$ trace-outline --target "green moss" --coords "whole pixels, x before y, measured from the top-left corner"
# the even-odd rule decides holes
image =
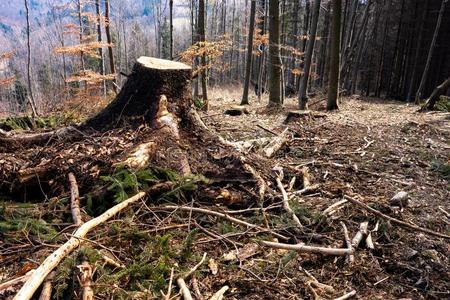
[[[435,107],[436,110],[444,112],[450,112],[450,97],[445,96],[441,96],[439,100],[436,104]]]
[[[439,173],[444,178],[448,180],[450,180],[450,162],[447,162],[439,160],[433,160],[431,164],[431,170]]]

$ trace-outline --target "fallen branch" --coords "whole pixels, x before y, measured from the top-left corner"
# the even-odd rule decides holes
[[[2,293],[7,292],[10,290],[14,289],[15,286],[22,283],[27,281],[31,276],[35,270],[34,269],[29,271],[26,274],[21,276],[7,281],[0,284],[0,296],[2,296]]]
[[[84,238],[89,231],[108,220],[131,204],[136,202],[143,198],[147,193],[141,192],[136,195],[122,202],[111,208],[99,216],[81,225],[71,238],[64,244],[50,255],[44,261],[35,271],[19,291],[14,298],[16,300],[27,300],[31,298],[36,290],[38,289],[44,279],[62,260],[66,256],[79,246],[83,241],[79,238]]]
[[[340,297],[333,299],[336,300],[345,300],[350,298],[356,295],[356,291],[354,290]]]
[[[166,300],[170,300],[172,284],[173,280],[174,273],[174,269],[172,266],[171,272],[168,288],[167,294],[166,294],[164,299]]]
[[[348,230],[344,222],[341,221],[340,223],[343,228],[345,241],[348,249],[349,249],[353,252],[347,256],[346,261],[351,264],[352,263],[354,262],[354,253],[353,255],[354,250],[349,236]]]
[[[268,158],[272,158],[281,148],[289,139],[289,135],[288,132],[289,128],[286,128],[279,136],[274,138],[263,150],[264,156]]]
[[[331,205],[326,209],[322,212],[322,215],[327,216],[327,215],[329,216],[333,214],[336,211],[342,207],[342,205],[348,202],[346,199],[343,199]]]
[[[384,214],[377,210],[349,196],[345,195],[344,198],[351,202],[380,217],[397,224],[407,229],[415,231],[418,231],[429,234],[433,236],[439,237],[447,239],[450,239],[450,235],[448,235],[441,233],[428,229],[420,227],[416,225],[407,223]]]
[[[77,266],[79,270],[80,275],[79,273],[78,279],[80,286],[82,289],[81,295],[82,295],[81,299],[84,300],[93,300],[94,298],[94,292],[92,288],[92,282],[94,270],[93,270],[88,261],[83,261],[82,264]]]
[[[344,256],[353,253],[353,251],[349,249],[337,248],[318,247],[312,246],[307,246],[303,244],[286,244],[274,242],[265,241],[261,241],[262,245],[272,248],[281,249],[292,250],[300,252],[311,253],[317,253],[327,255]]]
[[[227,286],[225,286],[223,287],[212,296],[209,300],[222,300],[223,298],[224,293],[230,288]]]
[[[40,295],[39,300],[49,300],[51,299],[52,289],[52,281],[55,275],[55,271],[52,271],[45,279],[44,281],[42,290]]]
[[[274,170],[276,174],[276,181],[278,189],[281,191],[283,199],[283,207],[284,209],[290,216],[293,219],[297,226],[302,227],[303,227],[299,219],[291,208],[289,204],[289,201],[288,196],[284,188],[282,183],[283,173],[283,169],[280,167],[276,167],[272,170]]]
[[[80,208],[79,201],[80,203],[79,191],[76,179],[73,173],[69,173],[68,176],[71,188],[71,210],[72,216],[74,223],[77,227],[81,225],[83,222],[81,216]]]
[[[368,233],[368,222],[363,222],[361,223],[358,231],[354,237],[351,242],[352,247],[355,249],[357,249],[360,243],[363,239],[367,237]]]
[[[208,253],[205,252],[200,262],[184,274],[177,279],[177,283],[181,291],[182,297],[186,300],[193,300],[192,296],[186,284],[185,280],[195,272],[204,262]]]
[[[289,238],[276,232],[267,229],[258,225],[252,224],[242,220],[238,219],[226,214],[206,209],[187,206],[162,206],[158,207],[151,207],[151,209],[174,210],[178,210],[190,212],[196,212],[219,217],[227,220],[234,223],[249,227],[250,228],[261,230],[261,231],[270,233],[278,238],[285,240],[289,240]]]

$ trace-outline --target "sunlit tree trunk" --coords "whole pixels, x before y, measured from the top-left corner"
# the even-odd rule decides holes
[[[112,46],[112,40],[110,30],[110,7],[109,0],[105,0],[105,23],[106,21],[105,30],[107,39],[109,56],[110,68],[111,75],[116,73],[115,68],[113,51]],[[117,86],[116,79],[113,79],[113,89],[117,94]],[[125,35],[124,38],[124,42],[126,38],[126,36]]]
[[[97,19],[97,39],[100,44],[102,41],[101,21],[100,4],[100,0],[95,0],[95,4]],[[100,74],[104,75],[105,73],[105,67],[103,54],[103,50],[100,46],[99,50],[100,64]],[[103,92],[105,96],[106,94],[106,83],[104,80],[102,84],[103,86]]]
[[[201,72],[200,70],[202,89],[202,97],[204,104],[204,109],[207,111],[209,107],[208,101],[207,90],[206,66],[206,54],[201,55],[201,66],[200,64]],[[205,40],[205,0],[199,0],[198,13],[198,29],[199,41],[204,44]]]
[[[248,99],[249,88],[251,71],[252,62],[253,42],[253,38],[255,22],[256,4],[256,0],[251,0],[250,20],[249,25],[249,30],[247,46],[247,52],[246,65],[244,85],[243,96],[242,95],[241,105],[244,105],[249,104]]]
[[[340,49],[341,22],[342,4],[342,0],[333,0],[332,5],[333,14],[332,21],[331,49],[330,56],[330,73],[329,78],[328,93],[327,110],[334,110],[338,109],[339,83]]]
[[[35,101],[33,94],[31,79],[31,51],[30,34],[30,30],[29,11],[28,0],[25,0],[26,21],[27,25],[26,31],[27,33],[27,77],[28,85],[29,97],[27,97],[31,107],[33,117],[34,117],[38,116]]]
[[[310,75],[311,65],[314,48],[316,37],[320,8],[320,0],[315,0],[312,13],[312,17],[311,30],[309,36],[307,49],[305,59],[304,69],[303,71],[304,73],[301,79],[298,98],[299,104],[299,109],[307,109],[307,91],[308,83]]]
[[[268,62],[269,78],[269,106],[282,107],[281,82],[281,72],[280,43],[280,37],[279,0],[269,0],[269,58]]]

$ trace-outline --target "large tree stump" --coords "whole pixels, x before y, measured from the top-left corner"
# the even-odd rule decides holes
[[[84,128],[93,128],[97,130],[104,130],[105,128],[145,122],[149,124],[153,123],[156,117],[159,107],[160,98],[163,94],[167,99],[168,104],[167,108],[169,112],[174,114],[184,120],[187,112],[191,105],[191,68],[183,63],[148,57],[140,57],[135,64],[132,72],[117,97],[103,110],[97,115],[85,122],[82,126]]]

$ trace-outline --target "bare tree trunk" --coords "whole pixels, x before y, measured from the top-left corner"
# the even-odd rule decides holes
[[[27,97],[28,100],[32,110],[32,114],[33,118],[37,116],[38,116],[36,108],[35,100],[33,94],[31,80],[31,53],[30,32],[29,12],[28,1],[28,0],[24,0],[26,13],[27,31],[27,79],[28,83],[29,97]]]
[[[409,88],[407,96],[407,102],[411,102],[414,86],[416,82],[417,64],[419,60],[420,52],[422,44],[424,32],[424,25],[427,17],[428,7],[429,0],[425,0],[425,6],[423,10],[422,17],[420,21],[419,35],[416,46],[416,51],[414,57],[411,78],[410,76],[410,81]]]
[[[280,31],[279,0],[269,0],[269,64],[268,68],[269,72],[269,106],[282,107],[281,86],[281,73],[280,45]]]
[[[249,104],[248,97],[249,88],[251,71],[252,62],[253,42],[253,38],[255,22],[256,6],[256,0],[251,0],[250,18],[248,38],[247,49],[247,54],[246,65],[244,85],[243,96],[242,95],[241,105],[247,105]]]
[[[312,59],[316,37],[317,30],[319,17],[320,7],[321,0],[315,0],[312,13],[312,18],[311,29],[309,37],[306,55],[305,60],[304,73],[301,79],[298,98],[299,104],[299,109],[307,109],[307,90],[310,73]]]
[[[392,90],[393,88],[391,82],[392,84],[392,78],[395,77],[399,60],[399,49],[400,35],[402,31],[403,23],[405,0],[402,0],[401,5],[400,11],[400,15],[396,37],[394,49],[394,55],[392,61],[392,66],[388,76],[387,83],[388,92],[386,93],[386,97],[389,97],[393,95]]]
[[[202,92],[202,97],[204,105],[204,109],[207,111],[209,107],[208,101],[207,90],[206,65],[206,54],[203,54],[201,58],[201,67],[200,65],[201,70],[200,74],[201,76]],[[199,42],[203,44],[204,44],[205,40],[205,0],[199,0],[198,17],[198,28]]]
[[[442,2],[439,14],[434,33],[433,37],[428,54],[426,65],[423,73],[419,87],[416,94],[416,103],[418,103],[419,102],[423,92],[424,86],[426,82],[434,50],[436,43],[437,38],[439,34],[440,27],[445,10],[445,7],[448,1],[449,0],[442,0]]]
[[[234,34],[235,28],[235,20],[236,4],[236,0],[233,0],[232,18],[231,33],[231,47],[229,63],[229,81],[232,82],[233,76],[233,60],[235,44],[235,38]]]
[[[116,73],[115,68],[114,62],[114,58],[112,46],[112,40],[110,30],[110,20],[109,15],[110,7],[109,0],[105,0],[105,20],[106,24],[105,29],[108,45],[109,56],[110,68],[111,73],[114,74]],[[116,79],[114,79],[113,82],[113,89],[117,94],[117,86]],[[126,37],[124,35],[124,41]]]
[[[170,59],[173,60],[173,0],[170,0],[169,3],[169,15],[170,39]]]
[[[339,79],[340,53],[340,38],[341,30],[340,30],[342,7],[342,0],[333,0],[332,5],[333,12],[332,23],[332,34],[330,60],[330,70],[328,92],[327,110],[334,110],[338,109],[339,83]]]
[[[95,0],[95,4],[97,19],[97,39],[101,44],[102,40],[101,22],[100,5],[99,0]],[[99,50],[100,62],[100,74],[104,75],[105,73],[105,66],[103,52],[103,50],[100,46]],[[103,81],[103,94],[106,95],[106,83],[107,82]]]
[[[323,87],[324,86],[326,70],[326,66],[328,58],[328,50],[327,52],[329,41],[329,33],[331,10],[331,1],[328,1],[326,8],[326,13],[324,17],[324,22],[321,42],[320,51],[319,72],[319,80],[318,82],[319,86]]]

